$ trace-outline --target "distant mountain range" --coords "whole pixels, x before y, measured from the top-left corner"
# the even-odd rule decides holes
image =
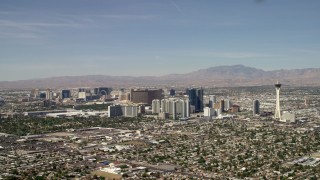
[[[128,76],[91,75],[83,76],[67,76],[37,79],[13,81],[0,81],[0,88],[63,88],[86,87],[106,86],[115,87],[149,86],[176,86],[180,87],[185,86],[222,87],[249,86],[272,85],[278,80],[284,85],[295,86],[320,86],[320,68],[293,69],[291,70],[279,70],[267,71],[241,65],[234,65],[232,66],[218,66],[200,70],[184,74],[173,74],[162,76],[142,76],[138,77]]]

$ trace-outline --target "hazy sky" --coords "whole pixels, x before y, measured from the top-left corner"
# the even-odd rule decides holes
[[[242,64],[267,70],[315,67],[320,68],[320,0],[189,0],[22,0],[0,0],[0,80],[12,80],[71,75],[86,75],[93,74],[116,75],[162,75],[170,73],[183,73],[213,66],[224,65]]]

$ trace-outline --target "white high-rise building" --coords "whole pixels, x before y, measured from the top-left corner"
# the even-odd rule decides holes
[[[186,99],[185,102],[185,108],[186,112],[185,117],[190,117],[190,103],[189,99]]]
[[[163,113],[167,113],[171,115],[173,119],[184,118],[190,117],[190,105],[189,100],[177,99],[163,99],[160,101],[160,112]],[[154,101],[154,102],[153,106],[157,107],[157,101]]]
[[[281,85],[278,81],[275,85],[276,91],[276,106],[275,115],[275,119],[280,120],[281,120],[281,116],[280,103],[280,93]]]
[[[162,99],[160,103],[160,112],[167,112],[166,109],[166,99]]]
[[[225,99],[224,102],[224,110],[227,111],[229,110],[232,105],[230,99]]]
[[[174,113],[173,112],[173,105],[171,100],[167,100],[166,103],[166,111],[164,111],[170,114]]]
[[[190,116],[189,111],[190,107],[189,104],[189,100],[187,100],[180,99],[176,101],[178,102],[177,103],[176,107],[177,111],[176,112],[181,118],[185,118]]]
[[[209,107],[205,107],[204,110],[204,117],[207,117],[212,118],[212,116],[215,116],[215,110],[214,109]]]
[[[158,114],[159,112],[160,114],[161,104],[160,100],[156,99],[155,98],[152,102],[152,113],[154,114]]]
[[[171,109],[172,107],[172,114],[171,112],[172,116],[172,119],[175,120],[177,119],[177,102],[175,101],[170,101],[170,105],[171,103],[172,105]]]
[[[51,89],[47,89],[46,92],[46,99],[48,100],[52,100],[53,97],[53,93]]]
[[[179,100],[174,101],[176,102],[176,113],[177,115],[181,115],[182,116],[184,108],[184,101],[179,99]]]

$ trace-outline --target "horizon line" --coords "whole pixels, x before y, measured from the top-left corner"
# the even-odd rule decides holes
[[[53,78],[70,77],[77,77],[96,76],[101,76],[120,77],[133,77],[137,78],[142,77],[160,77],[174,75],[182,75],[191,73],[195,72],[212,68],[227,67],[241,66],[244,67],[251,68],[259,70],[262,70],[266,72],[276,71],[287,70],[293,70],[312,69],[319,69],[319,67],[300,68],[296,68],[286,69],[283,68],[279,69],[267,70],[265,69],[252,66],[240,64],[236,64],[232,65],[224,65],[212,66],[207,68],[203,68],[199,69],[184,73],[169,73],[161,75],[119,75],[101,74],[92,74],[74,75],[70,75],[52,76],[46,77],[40,78],[42,77],[36,78],[23,79],[11,80],[0,80],[0,82],[14,82],[19,81],[38,80],[49,79]]]

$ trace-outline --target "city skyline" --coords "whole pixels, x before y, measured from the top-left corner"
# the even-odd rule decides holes
[[[214,66],[240,64],[266,70],[320,67],[319,10],[320,2],[316,1],[303,2],[299,1],[276,1],[272,0],[256,1],[204,1],[200,2],[172,0],[164,1],[73,1],[57,1],[53,3],[49,1],[1,1],[0,12],[0,81],[5,81],[63,76],[92,75],[106,75],[157,76],[175,73],[185,73]]]

